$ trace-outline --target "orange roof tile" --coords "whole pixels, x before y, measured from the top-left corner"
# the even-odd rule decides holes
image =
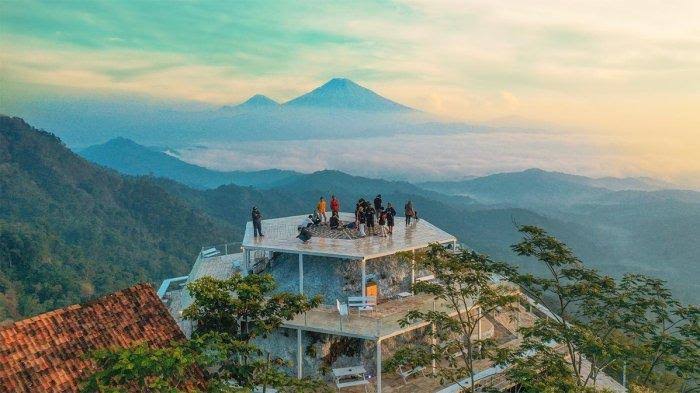
[[[175,340],[185,340],[184,336],[150,284],[139,284],[83,305],[74,305],[35,316],[0,328],[0,392],[77,392],[80,384],[94,369],[94,362],[84,357],[93,350],[108,347],[127,347],[145,341],[150,347],[163,347]]]

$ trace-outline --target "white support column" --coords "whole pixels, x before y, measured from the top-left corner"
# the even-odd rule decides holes
[[[434,323],[430,323],[431,335],[431,353],[432,357],[431,364],[431,373],[434,377],[436,374],[436,370],[435,349],[437,344],[436,333],[436,328]],[[433,300],[432,305],[432,311],[435,312],[436,310],[436,302],[437,301]]]
[[[302,331],[301,329],[297,329],[297,375],[298,379],[302,379],[303,377],[303,363],[302,340]]]
[[[415,285],[415,250],[416,249],[412,250],[411,269],[411,285],[412,287],[414,283]],[[411,287],[411,293],[413,293],[413,289]]]
[[[477,324],[477,339],[480,340],[482,339],[482,321],[480,317],[481,317],[481,310],[480,306],[477,310],[477,318],[479,318]]]
[[[364,298],[366,295],[366,261],[363,257],[361,264],[361,275],[362,284],[361,293]]]
[[[435,326],[436,325],[432,324],[430,325],[431,329],[431,354],[433,358],[431,361],[431,371],[432,375],[436,375],[436,361],[434,355],[435,357],[436,337],[435,338],[436,331]]]
[[[299,290],[300,294],[304,294],[303,287],[304,272],[303,269],[303,254],[299,252]]]
[[[242,271],[243,276],[247,276],[248,275],[249,261],[249,250],[243,248],[243,273]]]
[[[377,371],[376,380],[376,393],[382,393],[382,363],[381,344],[381,340],[378,339],[376,343],[376,367]]]

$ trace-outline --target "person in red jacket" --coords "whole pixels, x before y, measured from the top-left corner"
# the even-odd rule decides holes
[[[331,197],[330,205],[332,213],[334,213],[338,214],[340,210],[340,203],[338,199],[333,195]]]

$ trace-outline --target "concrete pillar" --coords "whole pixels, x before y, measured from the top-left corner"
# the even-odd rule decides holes
[[[303,287],[303,281],[304,277],[303,266],[303,254],[299,252],[299,290],[300,294],[304,294]]]
[[[382,393],[382,363],[381,344],[381,340],[378,339],[376,343],[376,367],[377,371],[376,380],[376,393]]]
[[[303,376],[303,361],[302,338],[302,331],[301,329],[297,329],[297,378],[302,380]]]
[[[482,321],[480,317],[481,317],[481,310],[480,306],[477,310],[477,318],[479,318],[477,324],[477,339],[480,340],[482,339],[482,325],[481,323]]]
[[[362,284],[361,293],[364,298],[366,295],[366,261],[363,257],[361,264],[361,276]]]
[[[432,375],[436,375],[436,361],[434,357],[435,353],[436,341],[436,336],[435,338],[436,331],[435,326],[436,325],[432,324],[430,325],[431,329],[431,356],[432,354],[433,358],[431,361],[431,371]]]
[[[412,250],[411,267],[411,285],[415,284],[415,250]],[[411,287],[411,293],[413,293],[413,289]]]
[[[243,276],[247,276],[248,275],[249,265],[249,250],[243,248],[243,262],[242,266],[243,272],[242,271]]]

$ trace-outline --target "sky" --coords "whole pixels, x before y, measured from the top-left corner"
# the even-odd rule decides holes
[[[280,101],[288,100],[336,76],[347,77],[393,100],[449,119],[482,122],[521,119],[583,130],[596,147],[614,139],[616,151],[634,161],[626,164],[630,174],[648,174],[669,179],[700,183],[700,16],[700,1],[501,1],[497,0],[455,1],[252,2],[68,1],[4,1],[0,2],[0,107],[20,107],[36,99],[101,95],[147,95],[161,100],[194,101],[217,105],[239,102],[258,92]]]

